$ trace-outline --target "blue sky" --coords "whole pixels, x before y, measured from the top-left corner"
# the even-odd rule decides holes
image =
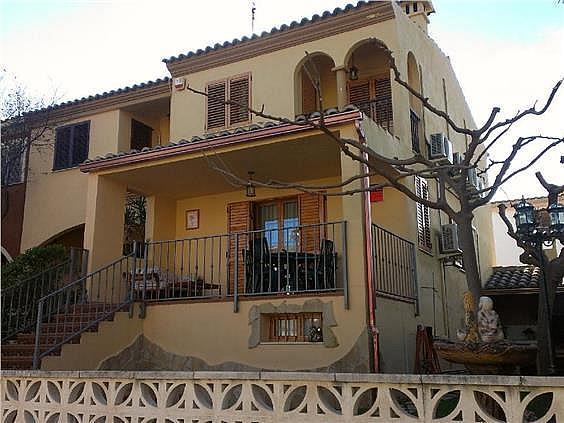
[[[204,2],[173,0],[146,1],[141,0],[0,0],[0,41],[2,66],[34,92],[39,94],[54,93],[60,101],[76,98],[168,75],[161,58],[247,35],[251,32],[250,11],[251,0],[220,0]],[[434,0],[437,13],[430,16],[430,34],[450,58],[477,122],[482,121],[494,105],[501,106],[503,116],[529,105],[536,99],[542,100],[556,80],[564,76],[564,5],[551,0]],[[256,0],[255,33],[347,4],[339,0]],[[555,103],[552,113],[518,128],[520,134],[538,133],[563,134],[564,128],[560,116],[564,115],[564,96],[562,92]],[[506,189],[508,197],[542,193],[527,174]],[[554,153],[540,164],[550,177],[563,179],[562,167],[555,160],[559,151]]]

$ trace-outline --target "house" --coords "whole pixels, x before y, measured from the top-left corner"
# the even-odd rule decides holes
[[[448,128],[444,120],[425,112],[419,102],[392,80],[389,65],[372,39],[380,39],[392,50],[401,73],[436,104],[447,110],[457,122],[473,128],[474,122],[447,56],[426,33],[430,15],[434,10],[430,1],[363,2],[277,28],[272,31],[165,59],[170,77],[58,105],[52,108],[54,152],[49,154],[30,153],[20,250],[61,240],[88,250],[88,274],[42,300],[40,309],[37,363],[43,369],[252,369],[410,372],[413,368],[417,324],[432,326],[436,336],[452,337],[462,322],[462,293],[466,290],[464,271],[455,260],[446,260],[439,247],[439,231],[448,218],[387,188],[380,192],[339,195],[341,182],[352,179],[349,189],[370,182],[356,177],[362,170],[327,135],[306,125],[255,117],[241,103],[299,121],[319,116],[316,96],[305,67],[313,61],[321,77],[325,123],[335,134],[362,142],[388,156],[408,157],[414,150],[426,153],[430,134],[442,133],[452,140],[455,152],[464,152],[466,139]],[[124,254],[124,202],[134,194],[146,198],[145,240]],[[485,281],[491,271],[491,223],[488,210],[479,210],[475,219],[480,270]],[[30,366],[32,349],[8,345],[3,361]],[[411,182],[422,197],[436,197],[435,184],[416,177]],[[246,187],[237,186],[214,166],[250,181]],[[305,192],[299,185],[322,184],[328,196]],[[227,105],[188,90],[188,86],[234,102]],[[266,187],[258,183],[271,180],[287,182],[286,189]],[[18,335],[20,341],[35,339],[35,335]]]

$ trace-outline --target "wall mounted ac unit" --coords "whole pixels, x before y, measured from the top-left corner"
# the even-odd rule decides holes
[[[453,152],[452,143],[446,137],[443,133],[438,133],[430,135],[430,159],[445,161],[449,163],[453,163]]]
[[[457,165],[461,165],[464,159],[464,157],[463,153],[458,152],[454,152],[453,155],[453,164]]]
[[[457,225],[455,224],[443,224],[441,227],[441,253],[460,253],[461,251],[459,245]]]

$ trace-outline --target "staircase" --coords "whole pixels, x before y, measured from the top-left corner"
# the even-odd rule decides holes
[[[29,291],[24,284],[18,287],[18,294],[2,292],[4,299],[10,297],[10,304],[2,307],[2,321],[10,320],[17,323],[10,325],[10,332],[4,330],[1,348],[1,368],[22,370],[40,368],[41,359],[46,356],[60,355],[62,346],[67,343],[79,343],[83,332],[97,332],[99,323],[103,321],[113,320],[115,313],[129,306],[133,299],[131,288],[131,273],[136,265],[136,258],[132,254],[123,257],[106,266],[61,287],[57,286],[48,293],[39,298],[33,296],[31,300],[21,299],[19,291]],[[15,296],[17,301],[12,301]]]
[[[60,355],[61,348],[64,343],[80,343],[81,332],[97,332],[99,321],[113,321],[114,313],[108,315],[107,310],[116,308],[112,305],[97,303],[92,303],[72,306],[67,313],[59,313],[53,316],[50,323],[41,324],[41,333],[39,339],[39,351],[47,356]],[[15,338],[3,342],[1,348],[1,369],[27,370],[32,369],[36,338],[36,332],[24,332],[18,334]],[[88,328],[82,330],[87,324]]]

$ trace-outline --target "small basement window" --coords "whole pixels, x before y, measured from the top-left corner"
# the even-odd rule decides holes
[[[266,314],[262,315],[264,322],[263,328],[265,329],[262,337],[264,342],[294,343],[309,342],[315,343],[319,342],[323,342],[322,323],[322,313],[288,313],[286,314]]]

